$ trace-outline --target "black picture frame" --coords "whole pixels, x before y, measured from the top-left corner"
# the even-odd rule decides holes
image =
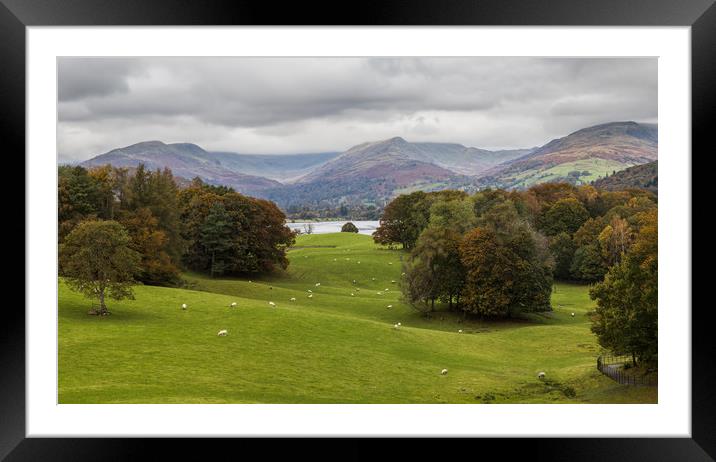
[[[386,0],[355,5],[333,1],[289,2],[278,5],[267,1],[111,0],[0,0],[0,135],[7,152],[25,152],[25,33],[28,26],[255,25],[430,25],[453,26],[470,25],[503,26],[690,26],[692,35],[692,151],[704,156],[714,153],[710,120],[716,106],[716,7],[713,0],[455,0],[442,2]],[[526,456],[546,460],[713,460],[716,456],[716,370],[712,354],[714,347],[712,327],[708,322],[708,309],[692,310],[692,438],[572,438],[516,439],[514,443],[498,439],[481,439],[478,452],[486,456],[497,448],[503,457],[521,453]],[[186,451],[190,449],[188,440],[86,438],[25,438],[25,316],[21,310],[7,308],[0,323],[0,460],[87,460],[128,459],[171,444],[172,450]],[[432,450],[444,457],[454,451],[441,445],[411,442],[413,450],[418,447],[424,455]],[[341,442],[341,459],[361,455],[364,450],[353,441]],[[213,448],[204,457],[209,457],[232,441],[212,442],[205,438],[191,443]],[[303,443],[293,442],[289,445],[269,444],[271,456],[281,449],[300,453]],[[394,447],[381,455],[403,452]],[[689,307],[677,307],[686,313]]]

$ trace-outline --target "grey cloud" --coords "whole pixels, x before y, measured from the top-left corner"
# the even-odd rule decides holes
[[[419,141],[452,141],[479,147],[516,147],[533,146],[591,124],[617,120],[657,120],[657,62],[655,58],[599,58],[589,59],[555,58],[59,58],[58,149],[66,157],[85,158],[111,148],[149,139],[197,142],[208,149],[276,153],[347,149],[351,145],[385,136],[407,136]]]

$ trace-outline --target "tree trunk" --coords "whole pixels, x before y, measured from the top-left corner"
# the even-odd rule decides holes
[[[107,312],[107,308],[105,302],[105,288],[101,286],[99,293],[99,298],[100,306],[98,314],[102,315]]]
[[[632,352],[633,367],[634,366],[635,368],[637,364],[636,357],[636,356],[634,352]]]

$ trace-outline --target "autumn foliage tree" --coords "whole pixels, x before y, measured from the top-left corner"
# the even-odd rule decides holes
[[[277,267],[286,268],[288,264],[286,250],[295,240],[295,235],[285,224],[285,216],[273,202],[253,198],[237,193],[230,189],[208,185],[197,179],[191,186],[179,192],[180,215],[182,224],[182,237],[187,246],[183,258],[184,264],[190,269],[211,274],[241,274],[267,272]]]
[[[624,255],[621,261],[610,268],[602,282],[595,285],[590,291],[590,296],[598,303],[592,321],[592,330],[597,336],[600,345],[618,354],[626,354],[631,355],[635,364],[641,361],[651,362],[656,359],[658,351],[657,335],[658,327],[658,225],[656,209],[641,213],[638,220],[640,228],[634,243]]]
[[[460,246],[460,255],[466,274],[462,309],[470,313],[488,317],[500,316],[513,317],[522,312],[545,311],[550,309],[551,273],[548,267],[538,260],[535,240],[525,228],[509,240],[501,239],[497,232],[489,228],[478,227],[467,233]]]

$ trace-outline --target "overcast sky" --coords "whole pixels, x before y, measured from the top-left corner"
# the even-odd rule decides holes
[[[116,148],[148,140],[195,143],[208,150],[266,154],[341,151],[363,142],[401,136],[410,141],[454,142],[487,149],[532,147],[590,125],[614,121],[657,122],[657,58],[574,59],[534,58],[58,58],[58,153],[61,160],[86,159]]]

